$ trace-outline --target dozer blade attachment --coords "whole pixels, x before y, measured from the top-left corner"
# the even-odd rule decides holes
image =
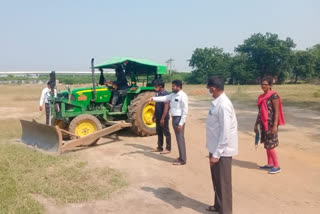
[[[60,130],[58,127],[50,126],[38,123],[36,121],[30,122],[31,121],[20,120],[22,128],[22,136],[21,138],[22,142],[28,145],[50,152],[56,152],[60,153],[60,149],[62,144],[62,135]]]

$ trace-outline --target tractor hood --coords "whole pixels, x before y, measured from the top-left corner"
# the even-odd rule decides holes
[[[79,88],[71,89],[71,94],[70,96],[72,101],[88,101],[92,99],[93,97],[93,88],[91,87],[83,87]],[[107,87],[96,87],[97,95],[99,95],[99,96],[96,101],[97,102],[107,102],[108,100],[111,95],[111,93]],[[69,93],[66,89],[65,91],[62,91],[57,94],[58,100],[61,100],[58,98],[61,98],[68,99],[69,95]]]
[[[71,90],[72,95],[75,95],[77,97],[83,95],[83,94],[88,95],[93,95],[93,88],[91,87],[84,87],[80,88],[76,88]],[[104,92],[110,90],[106,87],[96,87],[96,91],[99,92]]]
[[[80,92],[80,94],[88,92],[92,92],[93,90],[93,88],[91,87],[80,87],[82,88],[77,88],[71,89],[71,94],[76,95],[74,94],[79,94]],[[60,95],[64,95],[69,93],[68,90],[64,90],[60,92],[59,91],[58,96]],[[96,89],[100,89],[107,90],[106,87],[96,87]]]
[[[159,74],[166,74],[167,72],[167,68],[166,66],[149,60],[143,59],[138,59],[126,57],[113,57],[102,63],[95,66],[94,68],[114,69],[120,65],[124,65],[126,69],[126,72],[133,72],[138,75],[150,73]]]

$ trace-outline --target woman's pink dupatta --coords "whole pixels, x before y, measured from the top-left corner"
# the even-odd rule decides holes
[[[262,94],[258,97],[257,106],[261,107],[260,108],[260,118],[266,132],[267,130],[268,132],[268,116],[267,99],[269,98],[275,93],[277,92],[271,90],[266,94]],[[279,94],[279,110],[278,125],[284,125],[285,123],[284,117],[282,109],[282,105],[281,100]]]

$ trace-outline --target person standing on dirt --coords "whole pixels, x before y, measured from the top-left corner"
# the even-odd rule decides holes
[[[39,110],[42,111],[43,109],[43,103],[45,103],[46,121],[46,125],[49,125],[50,117],[50,106],[51,88],[51,83],[49,80],[47,83],[47,87],[42,90],[40,101],[40,105]],[[57,95],[56,89],[54,89],[54,97],[58,96]]]
[[[231,174],[232,162],[232,157],[238,154],[238,142],[237,119],[233,106],[231,102],[224,92],[224,79],[218,76],[208,77],[207,86],[209,95],[214,98],[212,102],[206,122],[206,146],[209,152],[209,161],[211,172],[211,176],[213,184],[215,196],[214,205],[207,208],[207,211],[217,212],[225,214],[232,214],[232,178]]]
[[[115,74],[117,78],[117,80],[113,82],[111,81],[106,81],[106,84],[108,84],[112,85],[115,90],[114,90],[113,94],[112,103],[110,103],[114,106],[118,104],[119,96],[125,94],[128,87],[128,83],[122,67],[120,66],[118,66],[115,70]]]
[[[261,143],[263,143],[267,153],[267,158],[268,164],[264,166],[258,167],[264,170],[268,170],[268,173],[273,174],[279,173],[281,171],[276,154],[275,149],[279,144],[278,137],[278,125],[284,125],[285,123],[283,114],[282,110],[282,106],[280,97],[275,91],[271,90],[273,79],[268,77],[263,78],[261,83],[261,87],[264,93],[258,97],[257,105],[259,109],[259,111],[254,128],[254,132],[258,133],[258,125],[260,125]]]
[[[173,164],[176,165],[182,165],[186,164],[187,159],[186,154],[186,149],[184,133],[185,128],[185,124],[188,111],[188,97],[182,89],[182,81],[180,80],[176,80],[172,81],[172,93],[168,95],[164,96],[155,97],[149,98],[149,102],[155,101],[156,102],[170,102],[170,113],[172,117],[172,123],[175,133],[178,146],[179,154],[179,158],[177,158]]]
[[[162,102],[157,102],[155,106],[155,112],[153,118],[156,122],[156,130],[158,137],[158,147],[152,151],[155,152],[160,152],[160,154],[167,154],[171,152],[171,134],[169,128],[169,119],[170,121],[169,112],[169,104],[168,102],[160,103]],[[165,84],[162,79],[157,79],[154,81],[154,85],[156,93],[156,97],[159,97],[168,95],[168,92],[164,89],[165,85]],[[163,143],[164,139],[163,135],[165,135],[166,139],[166,148],[163,152]]]

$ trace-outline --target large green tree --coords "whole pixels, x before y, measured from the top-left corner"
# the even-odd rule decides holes
[[[308,49],[309,53],[310,51],[312,55],[313,55],[315,60],[314,65],[314,76],[319,78],[320,76],[320,44],[317,44],[312,47],[313,48]]]
[[[188,83],[189,82],[196,83],[204,83],[209,75],[218,75],[222,76],[226,79],[230,76],[229,69],[231,59],[231,55],[229,53],[225,53],[222,49],[215,47],[212,48],[205,48],[203,49],[199,48],[195,49],[189,61],[189,66],[193,67],[192,75],[189,79]]]
[[[255,72],[248,62],[248,58],[246,54],[237,54],[232,57],[230,64],[230,73],[229,84],[246,84],[251,83],[256,79]]]
[[[291,67],[290,65],[290,61],[292,54],[292,49],[296,46],[292,39],[288,37],[284,40],[279,39],[277,34],[267,33],[264,35],[260,33],[254,34],[251,37],[244,41],[244,43],[235,48],[235,51],[240,54],[247,54],[247,63],[250,68],[254,73],[253,75],[261,78],[266,75],[277,76],[280,81],[283,82],[289,73]]]
[[[292,57],[292,75],[294,79],[294,82],[297,83],[298,79],[302,79],[311,78],[315,76],[315,67],[316,57],[312,52],[307,50],[308,51],[299,50],[294,53]]]

